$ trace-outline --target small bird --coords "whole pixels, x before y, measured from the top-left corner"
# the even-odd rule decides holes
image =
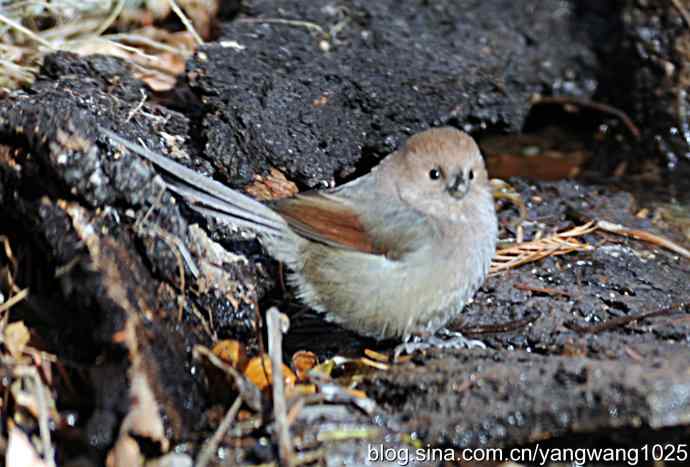
[[[497,240],[497,221],[489,179],[478,147],[470,136],[454,128],[446,127],[426,130],[410,137],[403,147],[384,158],[371,172],[334,189],[301,193],[293,197],[262,203],[167,158],[125,140],[108,130],[101,130],[115,142],[150,161],[169,175],[168,188],[188,202],[193,209],[224,222],[253,229],[268,252],[290,269],[288,280],[305,304],[348,329],[377,339],[401,338],[405,344],[414,336],[433,336],[458,315],[484,281],[494,254]],[[474,343],[455,333],[454,345],[470,346]]]

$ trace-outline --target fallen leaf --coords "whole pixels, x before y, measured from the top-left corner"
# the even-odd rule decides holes
[[[297,376],[300,381],[304,381],[308,380],[308,372],[318,364],[318,358],[315,353],[308,351],[297,351],[292,357],[292,366],[296,372]]]
[[[222,360],[234,368],[241,370],[243,369],[246,363],[246,352],[243,344],[236,340],[228,339],[226,340],[222,340],[216,343],[212,348],[212,352]]]
[[[272,368],[269,355],[266,354],[261,357],[253,357],[248,363],[244,371],[244,374],[246,378],[257,386],[262,391],[270,386],[272,379]],[[283,364],[282,367],[283,376],[286,387],[291,387],[295,385],[296,377],[290,368]]]
[[[390,359],[387,355],[383,354],[367,348],[367,349],[364,350],[364,354],[371,359],[382,363],[388,363]]]
[[[22,321],[17,321],[6,326],[4,333],[4,342],[5,346],[9,352],[15,359],[20,357],[29,341],[30,337],[29,331]]]
[[[287,179],[283,173],[277,169],[271,168],[268,175],[264,176],[260,175],[256,175],[254,181],[244,189],[256,199],[264,201],[289,197],[296,195],[299,191],[296,185]]]

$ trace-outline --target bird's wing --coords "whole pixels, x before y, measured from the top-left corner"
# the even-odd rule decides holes
[[[188,201],[192,208],[204,214],[226,222],[244,226],[274,236],[283,236],[287,227],[302,237],[335,247],[371,254],[384,255],[391,259],[396,259],[417,248],[433,233],[426,217],[392,199],[380,199],[373,196],[374,188],[367,185],[372,179],[360,179],[338,188],[329,193],[319,192],[308,192],[294,197],[275,201],[267,206],[210,178],[200,174],[170,159],[124,139],[109,130],[101,128],[102,132],[118,144],[148,160],[171,176],[166,182],[166,186]]]
[[[277,201],[272,204],[273,209],[281,215],[295,232],[304,238],[333,246],[355,250],[367,253],[377,253],[374,240],[369,236],[359,216],[348,204],[335,198],[326,197],[316,192],[310,192]]]
[[[398,208],[395,202],[378,200],[371,200],[367,203],[356,204],[352,200],[333,194],[318,192],[308,192],[292,198],[281,199],[271,204],[272,208],[282,216],[297,234],[307,239],[335,247],[373,254],[384,255],[395,260],[415,248],[416,241],[423,237],[427,229],[423,217],[410,209]]]

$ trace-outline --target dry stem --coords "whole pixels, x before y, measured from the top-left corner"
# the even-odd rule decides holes
[[[282,333],[287,331],[289,325],[286,317],[280,313],[276,307],[271,307],[267,312],[267,326],[269,355],[271,359],[272,373],[273,409],[274,414],[279,451],[279,457],[282,464],[289,466],[293,465],[294,457],[292,442],[289,431],[289,424],[287,416],[287,406],[282,368]]]

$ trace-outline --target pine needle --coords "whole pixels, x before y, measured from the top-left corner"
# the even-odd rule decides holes
[[[590,222],[538,240],[529,241],[498,249],[490,268],[489,275],[495,275],[501,272],[532,262],[538,261],[549,256],[556,256],[578,251],[593,251],[593,246],[580,241],[576,238],[595,231],[597,227],[596,222]]]

